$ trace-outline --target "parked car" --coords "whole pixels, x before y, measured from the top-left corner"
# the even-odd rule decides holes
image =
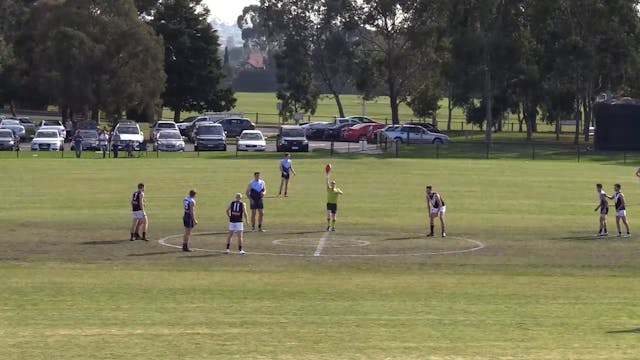
[[[202,120],[198,121],[194,121],[192,125],[191,131],[188,136],[188,137],[190,141],[195,143],[196,139],[196,136],[198,128],[203,125],[208,125],[215,124],[215,122],[210,120]]]
[[[276,137],[276,148],[278,152],[289,151],[298,151],[309,152],[309,142],[306,136],[305,131],[302,127],[298,126],[288,125],[284,125],[279,128],[278,133]]]
[[[18,138],[16,137],[11,129],[0,129],[0,150],[15,150],[18,143]]]
[[[180,132],[182,136],[188,136],[189,134],[189,130],[193,122],[197,117],[195,116],[191,116],[193,117],[188,117],[176,123],[176,126]]]
[[[119,149],[125,149],[127,145],[132,145],[134,150],[142,150],[145,146],[144,135],[140,128],[138,124],[132,121],[122,121],[118,123],[113,131],[118,133],[120,137],[120,141],[116,144],[112,143],[112,148],[116,147]]]
[[[305,134],[308,140],[319,140],[323,139],[325,131],[328,127],[332,125],[332,123],[324,122],[312,122],[301,127],[305,130]]]
[[[44,150],[51,151],[55,151],[64,150],[64,138],[60,134],[59,130],[53,129],[40,129],[36,131],[34,138],[31,143],[31,150],[34,151]]]
[[[422,127],[426,130],[432,132],[437,133],[441,133],[441,131],[434,125],[430,123],[422,122],[408,122],[403,125],[414,125]]]
[[[19,120],[15,119],[7,118],[0,120],[0,128],[9,129],[13,131],[14,135],[20,139],[20,140],[24,140],[26,139],[26,135],[25,126],[21,125]]]
[[[257,130],[245,130],[238,136],[237,149],[239,151],[266,151],[266,140],[264,136],[261,131]]]
[[[157,134],[161,131],[168,130],[174,130],[179,131],[179,130],[176,123],[172,121],[157,121],[152,127],[150,133],[150,141],[152,142],[156,141]]]
[[[217,150],[226,151],[227,147],[226,142],[226,135],[222,125],[213,123],[206,123],[198,127],[195,134],[194,151]]]
[[[430,132],[419,126],[413,125],[401,125],[399,126],[389,127],[384,130],[385,135],[389,140],[398,141],[402,143],[434,143],[432,144],[441,143],[448,143],[450,140],[446,134]]]
[[[365,140],[368,142],[374,142],[375,140],[374,134],[376,130],[384,128],[387,125],[379,123],[362,123],[350,127],[343,130],[342,138],[347,141],[356,142],[361,140]]]
[[[37,124],[28,117],[17,117],[16,119],[20,121],[21,125],[22,125],[26,128],[35,128]]]
[[[99,142],[97,130],[93,129],[94,130],[88,129],[80,129],[78,131],[82,138],[82,150],[91,150],[96,151],[101,149]],[[71,150],[75,150],[75,142],[71,142]]]
[[[255,126],[249,119],[233,117],[234,118],[226,118],[218,121],[217,123],[221,125],[225,129],[226,135],[232,137],[236,137],[240,135],[244,130],[255,130]]]
[[[336,141],[343,140],[341,137],[343,130],[359,124],[355,122],[343,122],[341,123],[335,124],[326,128],[324,133],[323,138],[327,140],[332,140]]]
[[[157,133],[156,138],[153,149],[155,151],[185,151],[185,143],[183,138],[179,131],[180,130],[162,130]]]
[[[378,122],[368,117],[360,115],[356,115],[354,116],[350,116],[343,118],[335,118],[337,119],[333,122],[337,123],[335,124],[347,122],[366,123],[376,123]]]
[[[72,134],[67,134],[67,129],[63,126],[62,121],[56,120],[43,120],[40,124],[39,128],[46,127],[54,127],[59,129],[63,137],[63,139],[67,138],[67,135],[71,135]]]

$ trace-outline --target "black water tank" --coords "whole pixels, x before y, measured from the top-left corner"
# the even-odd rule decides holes
[[[594,140],[594,145],[597,150],[640,150],[640,103],[636,100],[628,99],[603,102],[599,102],[594,105],[595,131]]]

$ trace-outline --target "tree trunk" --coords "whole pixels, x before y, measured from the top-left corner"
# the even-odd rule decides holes
[[[99,124],[99,109],[98,109],[94,107],[91,112],[91,120],[97,124]]]
[[[492,128],[493,124],[492,113],[492,104],[493,102],[491,84],[491,75],[489,69],[485,68],[484,94],[485,100],[485,118],[486,122],[485,133],[485,139],[487,143],[491,143],[492,139]]]
[[[587,142],[590,140],[589,129],[592,123],[591,98],[592,97],[587,94],[586,94],[583,99],[583,104],[584,124],[583,128],[584,134],[584,141]]]
[[[343,118],[345,117],[343,106],[341,102],[340,96],[337,92],[333,92],[333,94],[339,114],[340,117]]]
[[[9,104],[10,106],[10,110],[13,117],[17,117],[17,114],[14,101],[12,100],[11,99]]]
[[[524,120],[526,127],[526,138],[529,142],[532,138],[533,130],[533,126],[536,122],[536,104],[532,104],[528,103],[523,103]]]
[[[174,109],[174,122],[179,122],[180,118],[181,109],[180,111],[180,109],[176,109],[175,111]]]
[[[521,110],[522,109],[518,108],[517,113],[518,128],[518,132],[523,132],[523,119],[521,115]],[[521,107],[524,107],[524,104],[522,104]]]
[[[451,131],[452,113],[453,108],[451,99],[452,95],[452,91],[449,92],[449,93],[447,109],[448,109],[447,126],[447,131]]]
[[[581,120],[580,102],[580,98],[576,96],[575,103],[575,112],[574,116],[575,120],[575,128],[574,141],[574,145],[579,145],[580,126]]]

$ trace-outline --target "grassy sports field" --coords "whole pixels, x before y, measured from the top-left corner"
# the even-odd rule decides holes
[[[1,160],[3,169],[0,244],[0,359],[211,359],[637,359],[640,330],[640,251],[637,207],[640,193],[632,165],[602,161],[568,161],[391,159],[358,157],[326,159],[312,154],[292,157],[298,175],[293,178],[289,198],[274,198],[279,181],[278,154],[248,155],[236,159],[230,156],[194,158],[76,159],[30,158]],[[262,170],[268,189],[264,232],[246,234],[246,255],[223,255],[226,206],[236,192],[243,192],[254,170]],[[595,182],[603,182],[608,193],[616,181],[623,185],[634,238],[592,237],[597,229]],[[423,190],[428,182],[441,192],[447,202],[448,237],[427,239]],[[130,195],[139,181],[145,181],[151,242],[128,241]],[[170,245],[180,244],[182,199],[191,187],[197,190],[198,227],[192,241],[193,253],[183,253]],[[331,160],[335,177],[342,191],[335,233],[324,233],[324,165]],[[614,233],[615,224],[610,214],[609,233]]]

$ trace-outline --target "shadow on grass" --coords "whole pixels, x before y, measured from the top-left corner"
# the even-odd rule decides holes
[[[222,253],[208,253],[210,254],[196,255],[189,255],[181,256],[181,258],[188,259],[205,258],[209,258],[225,256],[229,256],[229,255]]]
[[[176,251],[162,251],[160,252],[154,252],[135,254],[129,254],[126,256],[136,257],[153,256],[157,255],[174,254],[178,252]]]
[[[590,235],[578,234],[580,235],[569,236],[558,238],[560,240],[564,240],[585,241],[590,241],[601,240],[610,239],[613,237],[609,236],[598,236]]]
[[[636,328],[635,329],[619,330],[615,330],[605,332],[608,334],[618,334],[631,333],[635,333],[640,334],[640,328]]]
[[[92,241],[82,242],[79,244],[84,245],[108,245],[121,244],[129,242],[129,240],[99,240],[97,241]]]

